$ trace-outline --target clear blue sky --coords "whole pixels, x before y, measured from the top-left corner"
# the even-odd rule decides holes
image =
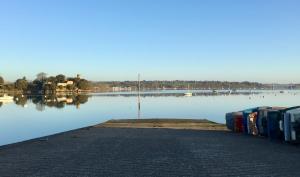
[[[138,72],[142,74],[142,78],[148,80],[172,80],[176,79],[189,80],[214,80],[276,82],[286,83],[293,82],[300,82],[300,0],[294,0],[132,0],[42,0],[0,0],[0,75],[11,81],[24,76],[32,80],[37,73],[43,71],[51,75],[62,73],[70,76],[78,73],[91,80],[135,80]]]

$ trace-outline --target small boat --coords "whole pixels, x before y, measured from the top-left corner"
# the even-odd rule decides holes
[[[184,95],[188,97],[190,97],[194,95],[190,92],[184,93]]]
[[[214,89],[213,91],[212,89],[212,93],[216,94],[217,92],[218,94],[218,91]]]
[[[190,92],[189,85],[188,83],[188,92],[187,92],[183,94],[187,97],[189,97],[193,96],[192,92]]]
[[[11,96],[9,96],[5,94],[6,95],[0,96],[0,103],[2,104],[6,104],[13,103],[13,97]]]
[[[2,95],[4,96],[0,96],[0,101],[8,101],[13,100],[13,97],[12,96],[8,96],[7,94]]]

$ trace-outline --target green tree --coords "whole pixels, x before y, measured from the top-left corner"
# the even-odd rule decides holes
[[[3,77],[0,76],[0,89],[3,89],[4,88],[3,84],[4,86],[4,81]]]
[[[66,86],[67,90],[74,90],[75,86],[73,85],[68,85]]]
[[[91,85],[90,82],[84,79],[80,79],[79,83],[78,84],[78,88],[82,90],[86,90],[90,88]]]
[[[61,86],[58,86],[59,91],[60,90],[64,90],[65,87],[64,87],[60,85]]]
[[[15,86],[14,84],[6,84],[6,86],[5,84],[3,88],[6,90],[13,90]]]
[[[47,78],[47,82],[57,83],[56,82],[56,77],[51,76]]]
[[[42,90],[44,85],[44,82],[37,79],[35,80],[31,83],[30,82],[29,87],[31,90],[38,91]]]
[[[0,85],[3,85],[4,84],[4,80],[3,77],[0,76]]]
[[[28,86],[28,84],[27,80],[23,79],[18,79],[15,83],[15,87],[16,89],[24,91],[27,90]]]
[[[55,82],[51,82],[53,83],[45,84],[44,87],[44,93],[48,94],[52,94],[56,92],[56,86]]]
[[[66,76],[62,74],[60,74],[56,76],[56,79],[58,83],[62,83],[66,81]]]

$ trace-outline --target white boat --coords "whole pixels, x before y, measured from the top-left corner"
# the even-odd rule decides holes
[[[184,93],[185,96],[189,97],[193,96],[192,92],[190,92],[189,85],[188,83],[188,92]]]
[[[190,97],[194,95],[190,92],[184,93],[184,95],[188,97]]]
[[[6,104],[13,103],[13,97],[11,96],[9,96],[5,94],[6,95],[0,96],[0,103],[2,104]]]
[[[213,91],[212,89],[212,93],[216,94],[217,92],[218,94],[218,91],[214,89]]]
[[[11,101],[9,100],[13,101],[13,97],[12,96],[8,96],[7,94],[2,95],[4,96],[0,96],[0,101]]]
[[[228,90],[227,93],[227,94],[231,94],[232,92],[232,90]]]

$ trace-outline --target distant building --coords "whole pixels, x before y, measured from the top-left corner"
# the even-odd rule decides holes
[[[11,96],[9,96],[5,94],[1,96],[0,97],[0,103],[4,104],[13,103],[13,97]]]
[[[132,91],[132,88],[130,87],[112,87],[112,91],[114,92],[127,91]]]
[[[61,87],[59,86],[64,87],[65,87],[69,85],[73,85],[75,83],[72,81],[67,81],[63,83],[57,83],[57,87]]]

